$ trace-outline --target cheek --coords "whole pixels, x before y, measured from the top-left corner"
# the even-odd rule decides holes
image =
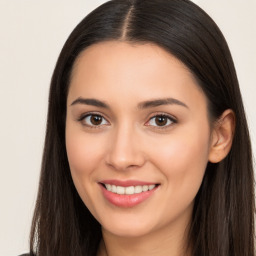
[[[69,128],[67,125],[66,134],[66,146],[68,158],[69,163],[72,175],[78,175],[89,176],[95,167],[94,165],[99,162],[100,157],[101,159],[102,149],[101,144],[96,141],[92,136],[87,136],[82,132],[75,129]]]
[[[97,217],[96,211],[94,205],[94,201],[100,201],[97,197],[94,192],[97,182],[95,175],[95,171],[98,167],[102,158],[102,152],[100,144],[90,138],[90,136],[85,136],[84,132],[79,132],[75,129],[70,129],[67,126],[66,133],[66,146],[68,159],[72,178],[77,191],[85,205],[88,207],[95,217]]]
[[[180,135],[176,134],[161,144],[161,147],[157,146],[154,150],[155,158],[155,164],[162,172],[168,184],[165,189],[173,196],[173,200],[178,202],[180,200],[193,200],[200,187],[205,171],[208,162],[209,142],[209,133],[205,132],[204,134],[197,131],[192,134],[189,132],[182,132]]]
[[[66,124],[66,147],[68,159],[69,164],[72,178],[75,186],[79,194],[84,202],[89,205],[90,203],[90,198],[87,196],[91,194],[91,184],[97,185],[95,174],[95,170],[99,165],[101,161],[102,157],[102,147],[100,143],[92,136],[86,136],[84,132],[79,128],[76,127],[71,124]]]

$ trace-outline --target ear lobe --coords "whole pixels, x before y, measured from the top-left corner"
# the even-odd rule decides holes
[[[211,148],[210,146],[209,157],[209,161],[213,163],[217,163],[224,159],[228,154],[231,148],[235,129],[235,116],[234,112],[230,109],[226,110],[225,110],[221,116],[214,125],[212,133]]]

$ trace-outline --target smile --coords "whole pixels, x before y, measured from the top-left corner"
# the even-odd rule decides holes
[[[104,197],[107,201],[116,206],[121,207],[127,208],[128,207],[133,207],[143,202],[147,199],[153,196],[155,192],[160,185],[161,184],[155,184],[137,181],[117,181],[110,180],[108,181],[103,181],[99,183],[100,186]]]
[[[149,191],[155,188],[157,186],[155,185],[146,185],[130,186],[126,187],[113,185],[109,184],[104,184],[107,190],[113,193],[115,193],[121,195],[129,195],[138,194],[144,192]]]

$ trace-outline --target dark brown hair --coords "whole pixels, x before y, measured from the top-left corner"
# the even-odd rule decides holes
[[[65,140],[66,101],[73,64],[80,53],[89,46],[96,43],[109,40],[115,40],[139,43],[149,42],[156,44],[175,56],[189,68],[208,99],[208,113],[214,122],[226,109],[232,109],[236,117],[236,128],[231,151],[224,160],[216,164],[208,164],[202,184],[196,197],[189,237],[189,244],[192,249],[192,256],[254,256],[254,182],[250,141],[245,114],[233,61],[225,39],[215,23],[204,11],[188,0],[112,0],[99,7],[82,20],[70,35],[61,52],[54,71],[51,82],[46,136],[38,196],[31,230],[30,255],[47,256],[95,256],[101,236],[100,224],[95,220],[79,197],[72,180],[66,153]]]

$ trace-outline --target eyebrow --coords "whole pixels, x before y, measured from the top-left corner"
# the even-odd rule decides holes
[[[156,99],[142,102],[138,104],[138,108],[141,109],[149,108],[152,107],[156,107],[164,105],[177,105],[189,108],[186,104],[176,99],[172,98],[165,98],[163,99]],[[102,108],[110,109],[109,105],[106,103],[102,101],[96,99],[90,98],[83,98],[79,97],[71,103],[71,106],[78,104],[81,104],[94,106]]]
[[[164,105],[177,105],[185,107],[189,109],[189,107],[184,103],[176,99],[172,98],[166,98],[162,99],[157,99],[143,102],[139,103],[138,108],[143,109],[152,107],[156,107]]]
[[[107,104],[102,101],[95,99],[89,99],[78,97],[80,98],[78,98],[71,103],[71,106],[78,104],[81,104],[94,106],[108,109],[110,108]]]

